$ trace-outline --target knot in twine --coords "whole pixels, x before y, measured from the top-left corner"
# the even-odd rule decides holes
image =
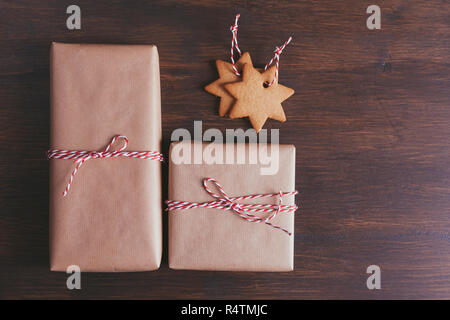
[[[103,151],[84,151],[72,150],[52,149],[48,150],[47,155],[48,159],[60,159],[73,160],[77,165],[74,169],[69,179],[69,181],[62,195],[66,196],[70,189],[76,174],[82,165],[87,161],[91,159],[98,159],[122,157],[127,157],[141,159],[163,161],[163,157],[161,153],[152,151],[136,152],[123,151],[127,148],[129,140],[125,135],[116,135]],[[113,144],[120,139],[124,141],[123,145],[116,151],[110,151]]]
[[[229,197],[228,195],[218,181],[212,178],[207,178],[203,180],[203,187],[209,194],[217,200],[215,201],[199,203],[194,202],[170,200],[166,201],[167,207],[166,211],[177,210],[185,210],[197,208],[210,208],[224,210],[226,211],[231,210],[241,218],[247,221],[255,223],[265,223],[273,228],[281,230],[291,236],[291,232],[279,226],[274,225],[270,221],[277,217],[278,214],[283,213],[293,213],[299,208],[295,205],[282,205],[282,199],[284,196],[295,195],[299,192],[295,191],[291,192],[282,192],[270,194],[261,194],[236,197]],[[274,197],[279,196],[279,201],[278,205],[266,204],[250,204],[238,203],[238,201],[253,199]],[[212,191],[207,185],[210,181],[216,186],[220,193],[220,195]],[[270,215],[264,218],[257,216],[251,213],[270,213]]]

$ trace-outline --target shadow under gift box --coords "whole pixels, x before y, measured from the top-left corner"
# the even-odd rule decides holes
[[[210,208],[195,208],[184,210],[169,210],[169,267],[173,269],[238,271],[293,271],[294,243],[294,213],[279,213],[272,223],[293,232],[291,236],[279,229],[275,229],[264,223],[257,223],[246,221],[232,211]],[[244,164],[207,164],[213,161],[205,150],[207,144],[196,142],[178,142],[171,144],[169,168],[169,199],[174,200],[201,203],[217,200],[204,189],[203,182],[204,178],[215,178],[230,197],[235,197],[260,194],[272,194],[281,192],[291,192],[295,190],[295,147],[291,145],[278,145],[278,156],[272,159],[277,170],[274,174],[261,175],[261,167],[268,167],[259,161],[251,165],[249,155],[258,157],[260,145],[244,144],[240,152],[245,152],[246,159]],[[279,197],[245,200],[240,203],[278,205]],[[282,198],[282,205],[295,205],[294,195],[289,195]],[[182,163],[176,157],[184,152],[190,154],[184,159],[191,159],[191,164]],[[242,145],[236,144],[232,147],[235,156]],[[223,158],[227,157],[227,148],[222,144]],[[198,159],[202,159],[200,164],[193,164],[196,152]],[[269,154],[276,151],[268,144]],[[268,217],[266,212],[262,217]],[[217,190],[211,185],[211,189]]]
[[[78,265],[82,272],[117,272],[154,270],[159,268],[162,251],[161,165],[159,161],[121,157],[117,158],[92,159],[85,162],[77,173],[67,197],[61,196],[75,166],[72,160],[50,159],[50,268],[54,271],[65,271],[69,265]],[[51,47],[51,149],[102,151],[115,135],[126,135],[129,140],[127,151],[160,151],[161,139],[161,120],[159,59],[156,45],[110,45],[53,43]]]

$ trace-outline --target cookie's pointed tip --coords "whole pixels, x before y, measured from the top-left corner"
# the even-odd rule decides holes
[[[244,52],[241,57],[241,58],[250,59],[251,57],[249,52]]]
[[[222,60],[216,59],[218,60],[215,60],[216,67],[220,67],[218,66],[225,64],[226,62]]]
[[[215,92],[217,91],[215,90],[213,85],[214,83],[214,82],[209,84],[205,86],[204,85],[204,90],[209,93],[214,95],[217,96]]]
[[[222,98],[219,106],[219,110],[218,112],[220,117],[224,117],[229,113],[230,105],[224,105],[223,100],[223,98]]]
[[[244,64],[249,64],[253,66],[252,60],[249,53],[248,52],[244,52],[239,59],[236,64],[238,71],[241,71]]]
[[[263,129],[263,125],[255,127],[254,128],[254,129],[257,134]]]
[[[253,117],[248,117],[250,118],[250,121],[256,133],[259,133],[263,127],[266,121],[264,119],[264,122],[258,121],[252,118]]]
[[[283,101],[289,98],[294,95],[295,91],[294,89],[288,88],[287,92],[286,97]]]

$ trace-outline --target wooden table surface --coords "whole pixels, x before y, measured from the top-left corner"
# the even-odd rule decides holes
[[[338,1],[199,1],[76,1],[82,12],[81,30],[66,30],[66,8],[72,1],[1,1],[0,7],[0,298],[279,298],[284,299],[341,298],[450,298],[450,90],[450,6],[448,1],[389,0],[370,2],[356,0]],[[169,270],[167,264],[167,235],[165,231],[163,266],[156,272],[112,274],[82,274],[82,291],[66,289],[66,273],[50,273],[48,263],[48,163],[44,156],[49,144],[49,47],[51,42],[156,44],[160,52],[164,148],[166,155],[172,130],[185,127],[193,133],[193,120],[203,120],[203,129],[249,128],[248,120],[218,118],[218,99],[202,90],[203,86],[216,78],[214,59],[228,59],[231,36],[229,29],[237,12],[241,13],[239,43],[242,49],[251,53],[255,65],[262,66],[271,58],[274,47],[281,44],[292,34],[294,39],[281,56],[280,82],[296,90],[296,94],[283,104],[288,120],[285,124],[270,120],[265,128],[280,128],[280,142],[297,146],[296,181],[301,209],[297,212],[295,231],[295,271],[287,273],[203,272]],[[366,9],[369,4],[379,4],[382,12],[381,30],[368,30]],[[381,290],[368,290],[366,268],[373,263],[381,268]],[[167,170],[165,166],[163,185],[167,189]]]

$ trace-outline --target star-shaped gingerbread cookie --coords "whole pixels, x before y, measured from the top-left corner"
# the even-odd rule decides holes
[[[239,81],[242,79],[241,76],[237,76],[233,69],[232,64],[221,60],[216,60],[216,67],[220,78],[204,87],[205,91],[220,97],[219,114],[220,116],[224,116],[230,111],[232,106],[235,102],[235,98],[231,95],[225,89],[224,85],[230,83],[234,83]],[[242,73],[242,68],[244,64],[247,64],[253,66],[251,58],[249,53],[245,51],[236,63],[235,65],[239,73]],[[272,79],[267,79],[268,81]],[[260,71],[260,69],[256,69]]]
[[[281,103],[295,93],[294,90],[278,83],[278,79],[273,82],[268,88],[265,84],[275,78],[276,68],[277,67],[273,66],[262,73],[258,72],[251,64],[245,64],[243,68],[242,77],[242,81],[224,85],[225,89],[237,100],[230,111],[230,118],[235,118],[248,117],[255,131],[259,132],[268,118],[274,119],[283,122],[287,120],[283,109]]]

